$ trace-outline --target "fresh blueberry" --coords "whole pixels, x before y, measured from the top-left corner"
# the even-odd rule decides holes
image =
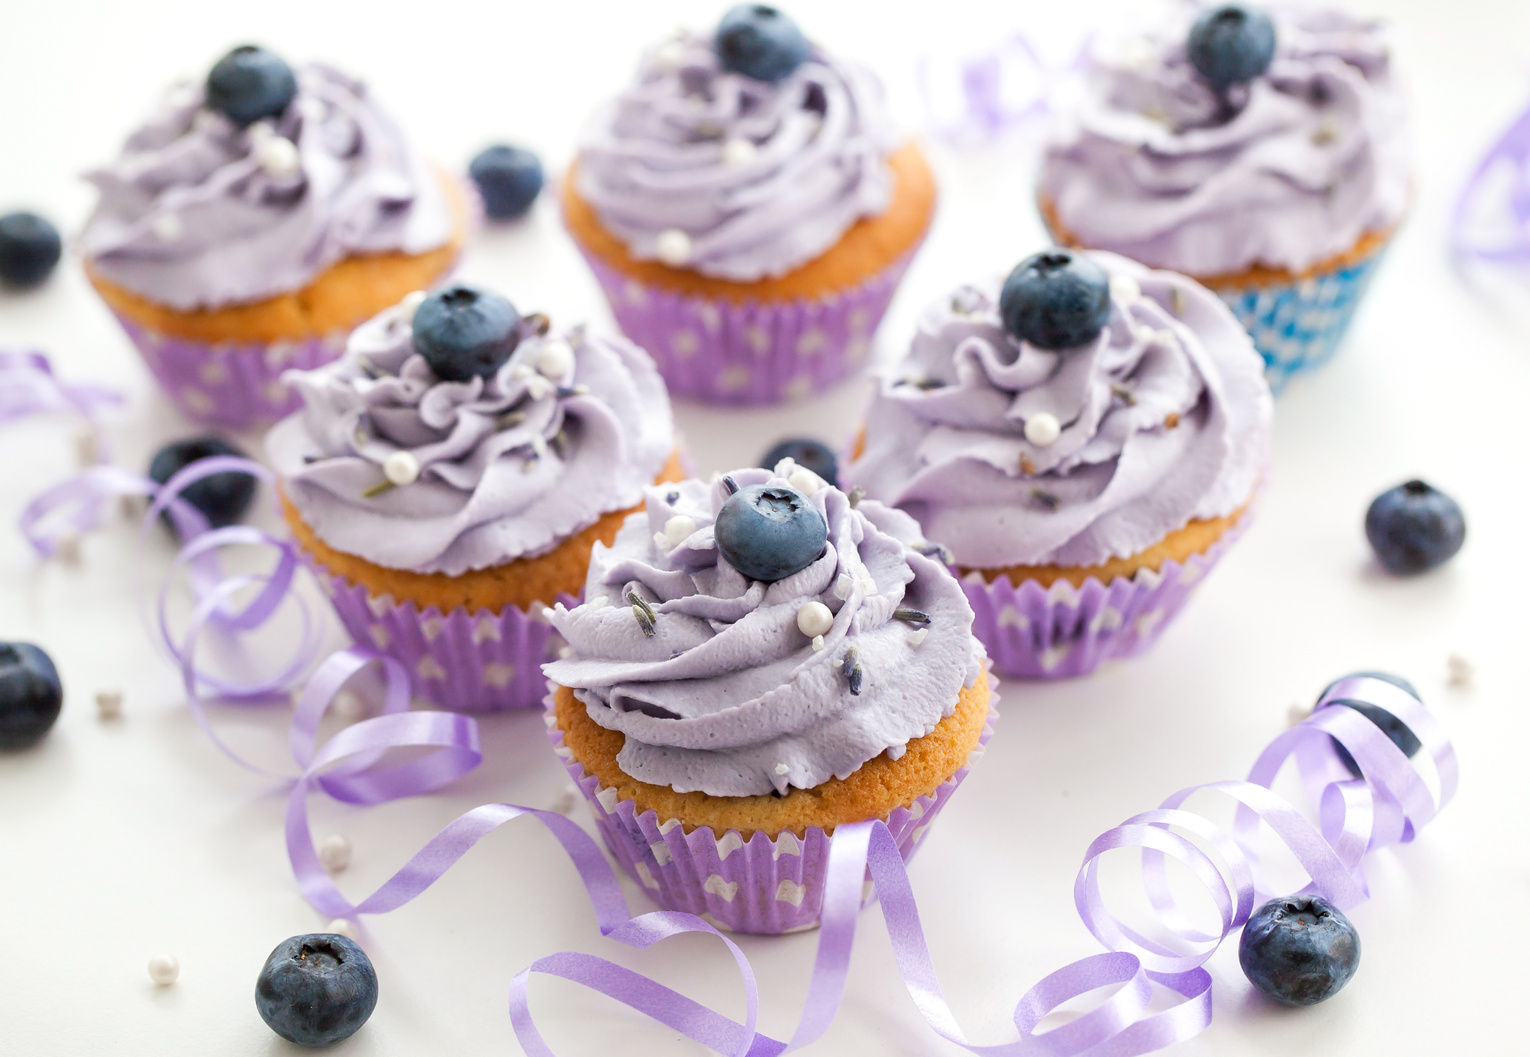
[[[812,48],[795,21],[776,8],[759,4],[741,4],[729,10],[719,24],[715,38],[715,47],[723,68],[763,82],[772,83],[783,80],[807,59]]]
[[[827,527],[823,518],[802,494],[789,487],[759,484],[742,488],[725,501],[715,520],[715,537],[721,557],[747,578],[767,582],[781,581],[809,566],[823,553],[827,537]]]
[[[266,49],[251,45],[243,45],[232,50],[214,65],[208,75],[205,87],[205,106],[223,114],[236,125],[247,126],[260,119],[277,117],[283,113],[297,94],[297,82],[293,70],[281,57]]]
[[[29,212],[15,212],[0,217],[0,285],[20,289],[38,286],[49,277],[61,257],[62,245],[59,233],[47,219]]]
[[[1420,480],[1412,480],[1381,493],[1371,504],[1365,518],[1366,535],[1381,565],[1392,573],[1405,575],[1423,572],[1446,562],[1460,550],[1465,540],[1466,528],[1463,512],[1455,500]]]
[[[544,176],[542,165],[536,154],[523,148],[506,145],[497,145],[486,148],[471,160],[469,171],[483,202],[485,213],[492,220],[508,220],[524,215],[543,188]]]
[[[1274,57],[1276,39],[1274,24],[1267,14],[1258,9],[1239,4],[1225,4],[1208,9],[1197,18],[1191,29],[1187,43],[1187,56],[1194,69],[1215,92],[1222,93],[1233,85],[1251,81],[1266,72]]]
[[[1354,975],[1360,959],[1360,940],[1352,924],[1341,912],[1319,896],[1297,895],[1270,901],[1253,914],[1244,927],[1239,944],[1239,962],[1246,976],[1258,990],[1281,1003],[1297,1006],[1313,1005],[1330,997],[1344,987]]]
[[[60,714],[63,692],[57,671],[49,656],[37,646],[26,643],[0,643],[0,750],[27,748],[37,743],[48,733]]]
[[[273,1031],[288,1041],[307,1046],[324,1046],[349,1037],[361,1027],[372,1013],[378,998],[378,980],[368,956],[349,938],[336,934],[310,934],[290,938],[276,947],[264,964],[256,983],[255,1000],[261,1017]]]
[[[213,529],[238,523],[253,501],[258,483],[252,474],[226,470],[193,482],[180,493],[180,497],[204,515]],[[169,442],[154,454],[147,475],[162,486],[181,470],[198,461],[217,456],[248,458],[243,452],[216,436],[204,436]]]
[[[413,343],[416,351],[423,355],[437,377],[444,381],[463,382],[475,377],[491,378],[510,358],[519,342],[521,317],[512,303],[501,295],[459,282],[427,296],[413,315]]]
[[[1047,350],[1075,349],[1092,342],[1104,328],[1110,316],[1110,279],[1101,265],[1069,249],[1053,248],[1023,260],[1005,280],[1000,297],[1000,314],[1009,335]]]
[[[772,470],[782,459],[790,458],[831,485],[837,485],[837,458],[830,448],[815,440],[804,438],[794,438],[781,441],[769,450],[763,457],[761,465]]]
[[[1351,679],[1366,677],[1386,682],[1403,690],[1422,704],[1422,698],[1411,682],[1395,674],[1378,671],[1357,671],[1345,675],[1332,681],[1318,696],[1318,702],[1337,684]]]
[[[1345,706],[1355,709],[1382,729],[1404,754],[1411,758],[1422,745],[1407,726],[1385,709],[1363,702],[1346,699],[1337,699],[1328,704]],[[1400,688],[1422,704],[1422,698],[1409,680],[1390,673],[1377,671],[1357,671],[1336,679],[1318,695],[1319,703],[1337,683],[1351,679],[1367,677],[1383,681]],[[1362,771],[1353,757],[1336,738],[1331,740],[1339,760],[1353,777],[1362,778]]]

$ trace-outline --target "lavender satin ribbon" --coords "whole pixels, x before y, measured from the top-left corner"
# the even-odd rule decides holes
[[[39,351],[0,349],[0,424],[42,413],[71,412],[83,418],[92,434],[96,461],[105,463],[106,459],[104,439],[98,419],[102,410],[123,405],[124,399],[120,393],[105,386],[65,383],[58,379],[47,356]]]
[[[1053,99],[1063,82],[1083,71],[1088,55],[1086,42],[1066,65],[1049,65],[1026,34],[1017,32],[992,50],[956,60],[955,77],[959,102],[952,117],[937,99],[937,64],[930,56],[921,57],[915,73],[928,124],[935,135],[957,144],[984,142],[1048,118],[1054,110]],[[1007,89],[1019,81],[1023,90],[1017,93]]]
[[[1529,105],[1482,157],[1457,199],[1450,227],[1451,248],[1458,261],[1474,261],[1518,267],[1530,266],[1530,106]],[[1476,214],[1488,210],[1487,226],[1503,225],[1501,237],[1484,237],[1481,233],[1483,222]],[[1507,180],[1507,193],[1503,201],[1488,200],[1495,178]]]

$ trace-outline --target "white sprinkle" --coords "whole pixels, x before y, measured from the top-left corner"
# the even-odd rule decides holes
[[[812,641],[812,647],[814,651],[822,651],[825,647],[824,635],[816,635]]]
[[[599,595],[590,599],[587,604],[591,610],[597,610],[603,608],[609,604],[609,598],[604,595]]]
[[[1466,688],[1472,685],[1475,673],[1475,665],[1468,659],[1458,654],[1452,654],[1447,657],[1448,677],[1448,684],[1454,687]]]
[[[745,138],[730,138],[723,144],[722,157],[723,163],[728,166],[741,166],[749,163],[756,157],[758,150],[754,142]]]
[[[800,632],[810,638],[818,638],[827,633],[833,627],[834,617],[832,611],[824,604],[816,600],[810,600],[802,605],[797,611],[796,622]]]
[[[525,382],[534,376],[534,372],[530,367],[523,363],[516,363],[511,369],[510,375],[513,380]]]
[[[855,585],[855,581],[852,577],[845,573],[841,573],[837,579],[833,592],[836,597],[842,600],[848,600],[854,592]]]
[[[115,689],[98,691],[95,698],[99,716],[102,720],[112,720],[120,717],[123,698],[122,691]]]
[[[54,544],[53,556],[68,565],[77,565],[81,560],[81,540],[79,535],[75,533],[66,533],[57,538]]]
[[[1040,412],[1026,419],[1024,426],[1024,434],[1027,441],[1038,447],[1048,447],[1057,441],[1061,432],[1061,425],[1056,416],[1048,412]]]
[[[917,648],[921,645],[928,633],[928,628],[920,628],[910,632],[907,636],[907,642],[910,647]]]
[[[1164,328],[1154,331],[1154,337],[1155,343],[1161,347],[1167,349],[1173,349],[1177,348],[1177,339],[1175,334],[1171,329]]]
[[[669,549],[669,543],[668,536],[663,532],[657,532],[653,534],[653,540],[656,550],[663,551]]]
[[[402,487],[414,483],[419,477],[421,470],[418,460],[410,451],[399,450],[390,454],[385,460],[383,466],[384,475],[392,484]]]
[[[1111,277],[1109,281],[1111,298],[1115,302],[1123,306],[1130,305],[1141,298],[1141,287],[1135,278],[1126,274],[1118,274]]]
[[[301,159],[297,146],[291,140],[281,136],[272,136],[262,140],[256,145],[255,154],[260,167],[269,175],[275,178],[285,178],[297,174],[301,168]]]
[[[781,776],[788,774],[790,770],[789,766],[784,763],[778,763],[774,769],[776,775]]]
[[[550,809],[558,813],[566,815],[574,811],[583,798],[578,788],[573,783],[567,783],[553,801]]]
[[[868,574],[861,578],[860,584],[863,594],[870,596],[877,594],[878,590],[875,580]]]
[[[179,973],[179,962],[172,954],[160,953],[152,956],[148,963],[148,972],[153,982],[162,987],[171,985],[177,980]]]
[[[180,219],[176,214],[164,213],[155,218],[152,224],[152,231],[158,239],[165,242],[173,241],[179,238],[184,230]]]
[[[428,296],[425,290],[415,290],[405,295],[399,303],[399,308],[412,319],[414,313]]]
[[[791,456],[786,456],[779,460],[772,471],[775,476],[785,479],[789,479],[790,475],[797,466],[795,461]]]
[[[574,356],[572,348],[564,341],[550,341],[545,343],[537,355],[536,367],[540,374],[551,381],[560,382],[572,372],[574,364]]]
[[[318,847],[318,856],[325,869],[331,873],[341,872],[349,865],[353,849],[347,838],[342,835],[335,834],[326,838]]]
[[[1298,704],[1293,704],[1288,707],[1287,714],[1287,720],[1288,726],[1293,727],[1298,725],[1307,719],[1310,714],[1310,709]]]
[[[357,927],[354,922],[348,919],[337,918],[330,921],[326,928],[326,933],[341,935],[355,942],[359,939]]]
[[[691,238],[681,229],[670,228],[660,232],[656,240],[655,251],[659,259],[664,263],[674,267],[684,266],[690,262],[692,251]]]
[[[819,491],[823,483],[817,475],[802,467],[798,467],[789,474],[788,482],[792,487],[807,497],[812,497]]]
[[[687,539],[696,532],[697,528],[696,522],[689,515],[677,514],[669,518],[666,522],[664,532],[668,545],[671,549]]]
[[[683,43],[678,40],[668,41],[654,49],[650,62],[653,69],[660,72],[668,71],[678,68],[683,60],[685,51]]]
[[[574,651],[571,646],[566,645],[559,648],[558,655],[560,659],[566,659],[573,656]]]
[[[539,401],[552,394],[556,388],[553,382],[540,375],[533,375],[525,380],[526,389],[532,400]]]
[[[338,718],[348,722],[352,722],[361,717],[365,711],[365,706],[360,695],[349,689],[342,689],[335,696],[331,705],[331,709]]]
[[[90,467],[99,461],[99,448],[95,432],[87,427],[82,427],[74,436],[75,455],[78,466],[82,468]]]

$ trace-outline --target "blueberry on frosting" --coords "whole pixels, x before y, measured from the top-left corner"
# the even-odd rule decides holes
[[[474,377],[491,378],[510,358],[519,343],[521,317],[512,303],[500,294],[459,282],[431,294],[420,303],[413,316],[413,344],[440,380],[462,382]]]
[[[810,45],[798,26],[791,18],[775,8],[759,4],[741,4],[729,10],[723,17],[716,32],[715,46],[723,68],[763,82],[772,83],[785,79],[809,56]]]
[[[1005,280],[998,305],[1005,330],[1014,338],[1046,350],[1077,349],[1095,340],[1109,320],[1111,300],[1109,276],[1099,264],[1069,249],[1055,248],[1033,255],[1020,263]]]
[[[1265,73],[1273,60],[1276,43],[1275,27],[1269,16],[1259,9],[1239,4],[1222,4],[1208,9],[1199,16],[1191,28],[1186,47],[1187,57],[1198,74],[1214,90],[1220,93],[1235,85],[1251,81]]]
[[[215,64],[208,75],[205,87],[205,98],[208,108],[221,113],[236,125],[247,126],[261,119],[278,117],[285,111],[297,93],[297,82],[293,69],[279,56],[267,49],[251,45],[243,45],[232,50]]]
[[[717,547],[723,558],[739,572],[750,579],[766,582],[780,581],[808,567],[822,554],[827,537],[827,527],[823,518],[802,494],[792,488],[776,485],[757,484],[745,487],[731,495],[718,512],[715,525]]]

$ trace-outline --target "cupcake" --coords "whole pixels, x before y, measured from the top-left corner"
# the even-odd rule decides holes
[[[1187,5],[1147,35],[1093,49],[1083,101],[1058,127],[1045,152],[1039,187],[1039,209],[1056,242],[1116,252],[1153,267],[1187,274],[1222,297],[1252,335],[1274,387],[1332,357],[1405,211],[1411,182],[1406,113],[1382,25],[1327,10]]]
[[[611,547],[596,547],[581,607],[556,607],[548,617],[570,648],[544,669],[551,682],[547,719],[554,747],[591,804],[600,830],[613,854],[658,903],[736,931],[774,933],[814,926],[821,912],[828,848],[836,825],[884,819],[907,859],[989,737],[994,698],[964,592],[941,564],[921,553],[922,534],[910,517],[874,502],[860,502],[785,459],[772,470],[745,469],[709,483],[694,480],[647,490],[646,509],[628,518]]]
[[[924,311],[907,357],[883,382],[842,482],[913,516],[931,541],[945,547],[976,614],[975,628],[999,671],[1026,678],[1083,675],[1107,659],[1132,655],[1152,643],[1247,522],[1269,459],[1271,401],[1260,358],[1226,304],[1192,280],[1111,254],[1052,250],[1023,261],[1010,276],[959,288]]]
[[[301,551],[316,571],[355,641],[388,652],[409,667],[419,694],[457,711],[540,706],[547,687],[538,668],[556,642],[541,615],[548,603],[578,599],[594,544],[613,540],[626,515],[642,503],[644,486],[682,476],[668,399],[649,357],[626,339],[597,337],[578,328],[555,334],[544,316],[521,318],[508,299],[457,283],[427,297],[418,293],[355,330],[339,362],[286,375],[303,408],[271,429],[266,449],[279,478],[283,512]]]
[[[935,202],[934,179],[918,146],[900,138],[885,108],[881,86],[872,74],[809,43],[788,16],[768,6],[746,4],[729,11],[714,34],[681,34],[645,54],[635,82],[595,118],[561,187],[566,226],[596,274],[622,330],[653,354],[673,394],[722,403],[751,404],[800,397],[837,382],[864,360],[895,287],[928,228]]]
[[[267,424],[295,409],[297,398],[279,379],[289,368],[314,368],[339,356],[351,329],[416,289],[428,288],[447,275],[458,255],[469,224],[469,202],[459,184],[423,163],[362,83],[322,64],[293,68],[265,49],[241,46],[218,62],[204,82],[175,86],[112,163],[87,175],[101,195],[81,237],[86,273],[172,400],[192,419],[235,428]]]

